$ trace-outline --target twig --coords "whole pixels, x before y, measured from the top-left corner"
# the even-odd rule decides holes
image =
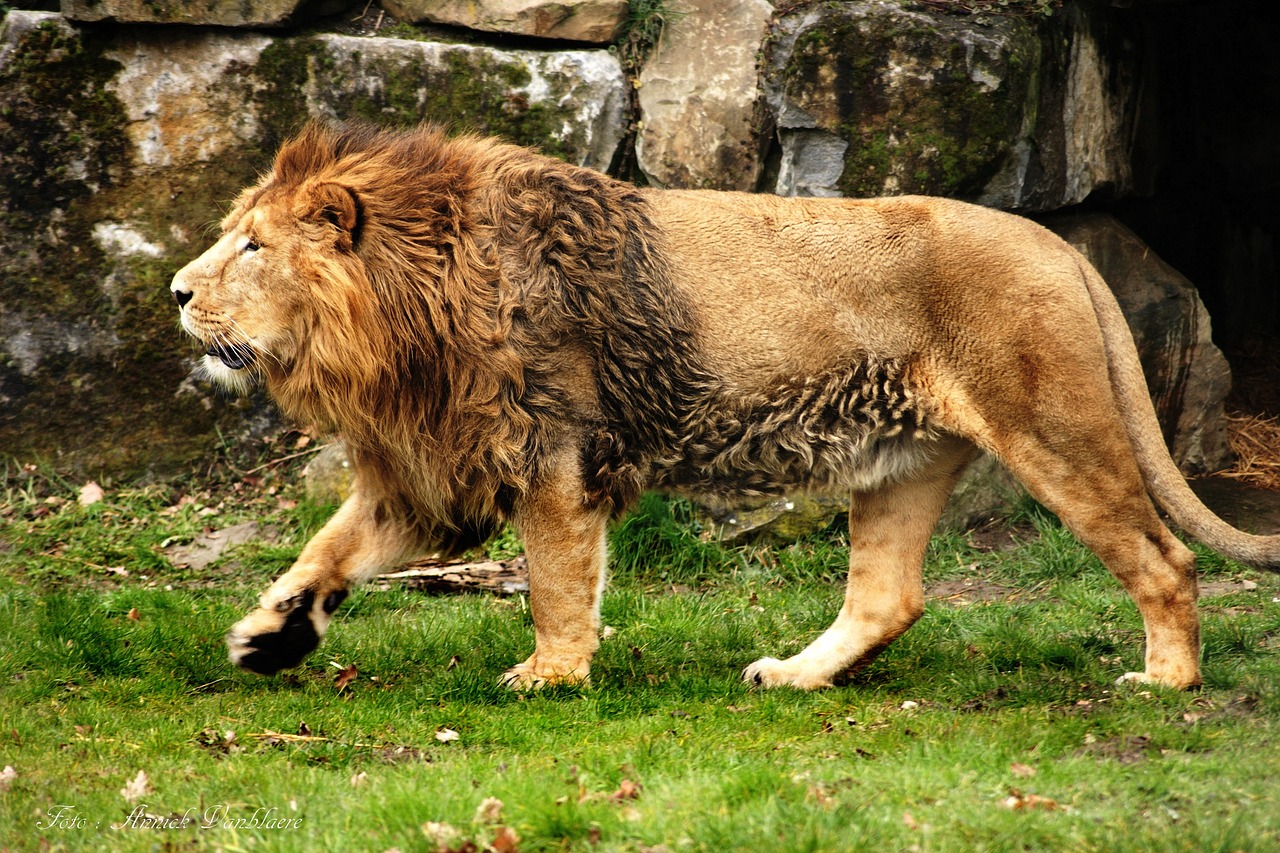
[[[244,472],[246,476],[267,468],[304,456],[310,453],[315,453],[328,447],[333,443],[325,443],[296,452],[270,461]]]

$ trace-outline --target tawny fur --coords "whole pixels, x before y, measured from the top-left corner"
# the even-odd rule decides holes
[[[312,126],[280,150],[271,173],[243,194],[225,220],[218,243],[174,277],[186,329],[210,347],[206,370],[232,386],[263,382],[287,415],[343,436],[356,470],[355,494],[229,636],[234,661],[264,672],[293,664],[315,645],[347,588],[383,566],[413,554],[475,545],[506,518],[518,524],[529,548],[535,653],[506,676],[516,686],[586,679],[595,647],[607,521],[648,487],[725,499],[806,489],[851,494],[851,562],[847,602],[833,627],[793,659],[757,661],[746,674],[757,683],[812,688],[868,661],[920,615],[920,565],[928,536],[957,478],[979,447],[995,454],[1103,559],[1137,601],[1147,626],[1147,669],[1129,677],[1185,686],[1199,681],[1194,560],[1158,519],[1145,490],[1149,485],[1179,523],[1229,555],[1267,566],[1280,562],[1280,539],[1244,535],[1211,516],[1187,489],[1164,448],[1127,329],[1109,291],[1079,255],[1047,231],[1016,217],[943,199],[815,200],[725,193],[648,191],[499,142],[420,129],[403,132]]]

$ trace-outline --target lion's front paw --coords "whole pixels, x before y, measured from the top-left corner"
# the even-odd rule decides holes
[[[813,690],[832,686],[830,676],[824,673],[814,672],[794,658],[783,661],[767,657],[759,660],[750,665],[744,670],[743,678],[746,683],[768,688],[786,686],[806,690]]]
[[[502,677],[501,683],[518,692],[528,692],[555,685],[589,685],[589,664],[585,661],[575,666],[561,667],[553,667],[539,664],[536,654],[524,662],[507,670]]]
[[[233,626],[226,638],[230,660],[246,670],[265,675],[296,666],[318,645],[327,623],[328,616],[345,597],[345,593],[334,593],[326,598],[320,613],[315,606],[316,594],[314,590],[304,590],[269,607],[261,607]]]
[[[1116,679],[1116,685],[1130,684],[1134,685],[1153,684],[1165,686],[1180,690],[1184,690],[1199,686],[1202,683],[1198,671],[1167,673],[1157,675],[1146,672],[1128,672]]]

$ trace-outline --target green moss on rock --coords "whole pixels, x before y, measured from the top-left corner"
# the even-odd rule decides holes
[[[978,195],[1006,162],[1023,124],[1037,45],[1033,25],[1016,19],[1000,22],[1001,54],[989,58],[947,17],[907,14],[887,6],[870,9],[833,6],[805,32],[799,34],[783,71],[787,99],[813,117],[819,127],[834,132],[850,143],[838,189],[848,196],[868,196],[894,192],[972,197]],[[970,70],[978,62],[984,79]]]
[[[50,20],[21,36],[0,72],[0,151],[4,151],[0,197],[0,303],[10,310],[26,305],[68,316],[81,316],[101,305],[95,294],[106,261],[89,238],[89,225],[76,213],[95,193],[126,181],[130,172],[123,107],[106,86],[121,66],[103,55],[104,42],[92,33],[81,33],[60,22]]]
[[[263,51],[255,72],[262,83],[257,101],[272,147],[299,129],[315,106],[344,119],[360,119],[386,125],[409,126],[426,120],[477,133],[500,136],[521,144],[537,146],[549,154],[562,156],[573,150],[576,141],[562,139],[557,135],[564,118],[546,104],[531,102],[524,91],[533,78],[528,67],[520,60],[502,60],[494,52],[480,49],[405,41],[399,50],[386,50],[386,39],[371,40],[368,50],[337,51],[324,38],[279,39]]]

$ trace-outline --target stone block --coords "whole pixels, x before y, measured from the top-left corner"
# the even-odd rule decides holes
[[[462,27],[483,31],[541,38],[601,44],[611,43],[619,36],[627,16],[628,6],[627,0],[383,0],[382,5],[398,18],[416,23],[430,23]]]

